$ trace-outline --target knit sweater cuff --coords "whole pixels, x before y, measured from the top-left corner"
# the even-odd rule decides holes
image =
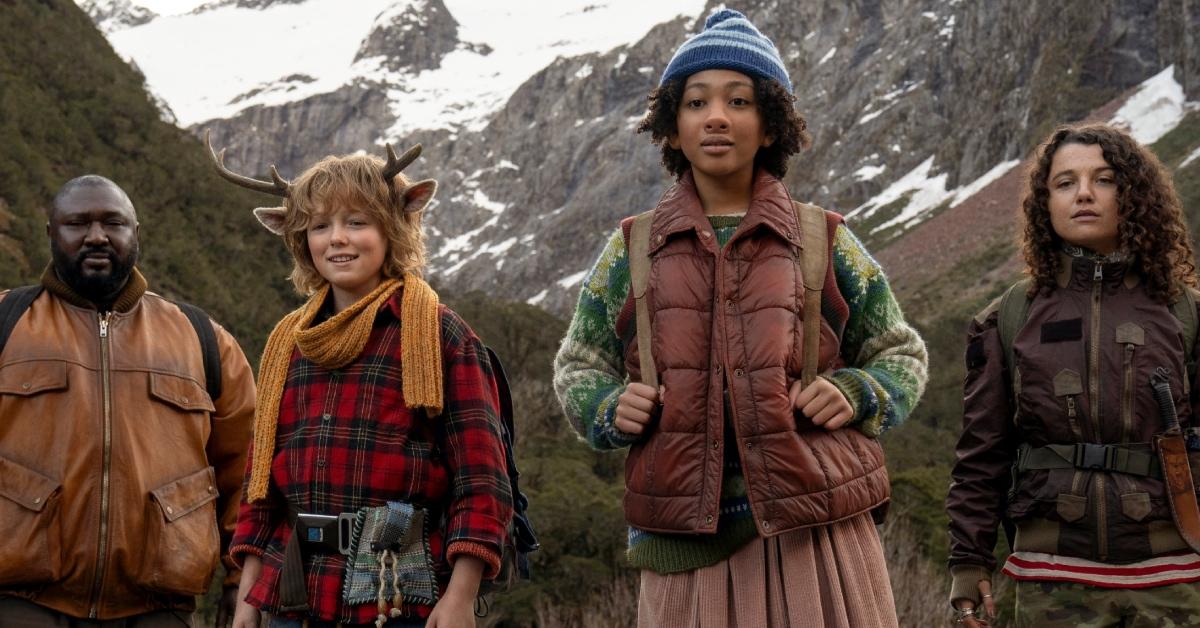
[[[247,554],[261,558],[264,553],[264,549],[248,544],[239,544],[231,547],[229,551],[229,559],[239,570],[244,564],[244,559]]]
[[[879,409],[879,400],[872,385],[868,382],[866,373],[860,369],[844,368],[835,371],[831,374],[825,377],[829,381],[837,388],[849,402],[853,410],[853,417],[847,425],[854,427],[866,435],[874,438],[879,436],[882,432],[883,417]]]
[[[956,600],[965,599],[972,601],[977,606],[981,603],[978,583],[983,580],[991,581],[991,572],[981,565],[969,564],[953,565],[950,569],[952,580],[950,596],[950,602],[952,606]]]
[[[448,546],[446,554],[448,563],[453,566],[457,558],[464,555],[471,556],[479,559],[485,563],[485,570],[482,577],[486,580],[494,579],[499,574],[501,558],[499,554],[486,545],[470,541],[455,541]]]

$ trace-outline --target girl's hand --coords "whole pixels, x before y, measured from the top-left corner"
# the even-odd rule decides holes
[[[853,418],[853,408],[850,403],[838,388],[825,378],[817,377],[806,389],[798,379],[793,383],[789,391],[789,397],[795,410],[799,410],[815,424],[831,431],[841,428]]]
[[[644,433],[652,420],[661,396],[662,387],[657,391],[650,386],[637,382],[631,382],[618,398],[618,404],[614,419],[614,427],[624,433],[636,435],[640,435]]]
[[[967,599],[959,599],[954,602],[956,608],[962,610],[971,609],[975,610],[975,614],[963,616],[959,623],[968,628],[988,628],[989,620],[996,617],[996,611],[994,599],[991,592],[991,584],[989,580],[979,580],[978,587],[983,604],[983,609],[976,608],[973,602]]]

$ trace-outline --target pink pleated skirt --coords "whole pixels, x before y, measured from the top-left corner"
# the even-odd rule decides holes
[[[644,570],[641,575],[638,615],[638,628],[851,628],[898,627],[895,606],[878,533],[868,512],[845,521],[754,540],[722,562],[693,571],[663,575]]]

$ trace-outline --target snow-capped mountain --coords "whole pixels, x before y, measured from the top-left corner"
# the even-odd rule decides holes
[[[382,142],[423,143],[426,151],[413,170],[442,182],[439,200],[428,216],[432,275],[458,289],[485,289],[563,312],[570,308],[584,272],[619,218],[651,207],[668,181],[647,138],[632,133],[671,53],[718,4],[696,0],[647,3],[634,0],[566,0],[558,2],[485,2],[478,0],[224,0],[205,4],[187,0],[81,0],[119,53],[137,63],[150,89],[192,130],[212,129],[216,145],[228,147],[230,166],[254,174],[274,162],[289,177],[325,154],[377,149]],[[1137,129],[1170,128],[1200,96],[1200,45],[1190,33],[1200,32],[1200,9],[1174,2],[963,2],[959,0],[870,0],[851,5],[750,0],[735,6],[775,39],[796,86],[797,106],[808,118],[815,146],[795,160],[786,182],[796,196],[843,212],[873,248],[883,251],[902,234],[1019,175],[1019,164],[1040,137],[1058,123],[1082,118],[1115,98],[1129,98],[1118,116]],[[113,18],[140,9],[149,19]],[[1126,92],[1147,81],[1135,97]]]

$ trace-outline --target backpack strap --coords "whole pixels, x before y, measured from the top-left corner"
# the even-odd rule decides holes
[[[207,313],[198,307],[185,302],[174,302],[186,316],[194,329],[201,344],[206,387],[207,392],[214,403],[222,395],[222,378],[220,353],[213,324]]]
[[[817,375],[819,351],[822,291],[828,266],[828,226],[824,210],[816,206],[793,201],[794,209],[801,232],[801,271],[804,284],[803,353],[802,385],[807,386],[813,382]]]
[[[1170,307],[1172,313],[1181,324],[1185,353],[1186,376],[1184,381],[1185,393],[1189,390],[1196,373],[1197,364],[1193,358],[1193,354],[1200,322],[1197,317],[1197,290],[1185,284],[1180,286],[1181,290],[1181,295]]]
[[[1008,368],[1011,376],[1014,363],[1013,343],[1017,334],[1026,321],[1031,300],[1027,294],[1031,279],[1025,278],[1011,285],[1000,299],[998,319],[998,330],[1002,347],[1004,351],[1005,364]]]
[[[0,303],[0,354],[2,354],[6,343],[17,323],[32,303],[43,292],[40,284],[16,288],[11,290]]]
[[[648,284],[651,263],[649,253],[650,232],[655,212],[651,210],[639,215],[635,218],[631,228],[628,250],[631,279],[631,286],[635,300],[635,310],[638,350],[642,383],[657,390],[659,385],[657,372],[652,351],[652,337],[648,307],[645,297]]]
[[[1197,317],[1197,293],[1196,289],[1186,285],[1181,285],[1181,296],[1171,304],[1171,311],[1181,324],[1182,328],[1185,349],[1190,350],[1194,347],[1200,322]]]
[[[491,347],[484,346],[491,364],[500,404],[502,435],[505,449],[507,474],[510,482],[514,508],[514,521],[516,528],[513,540],[521,554],[535,551],[540,548],[527,514],[529,499],[519,488],[520,473],[515,458],[515,431],[514,410],[510,386],[505,370],[498,356]],[[522,566],[522,577],[528,580],[528,564]]]

